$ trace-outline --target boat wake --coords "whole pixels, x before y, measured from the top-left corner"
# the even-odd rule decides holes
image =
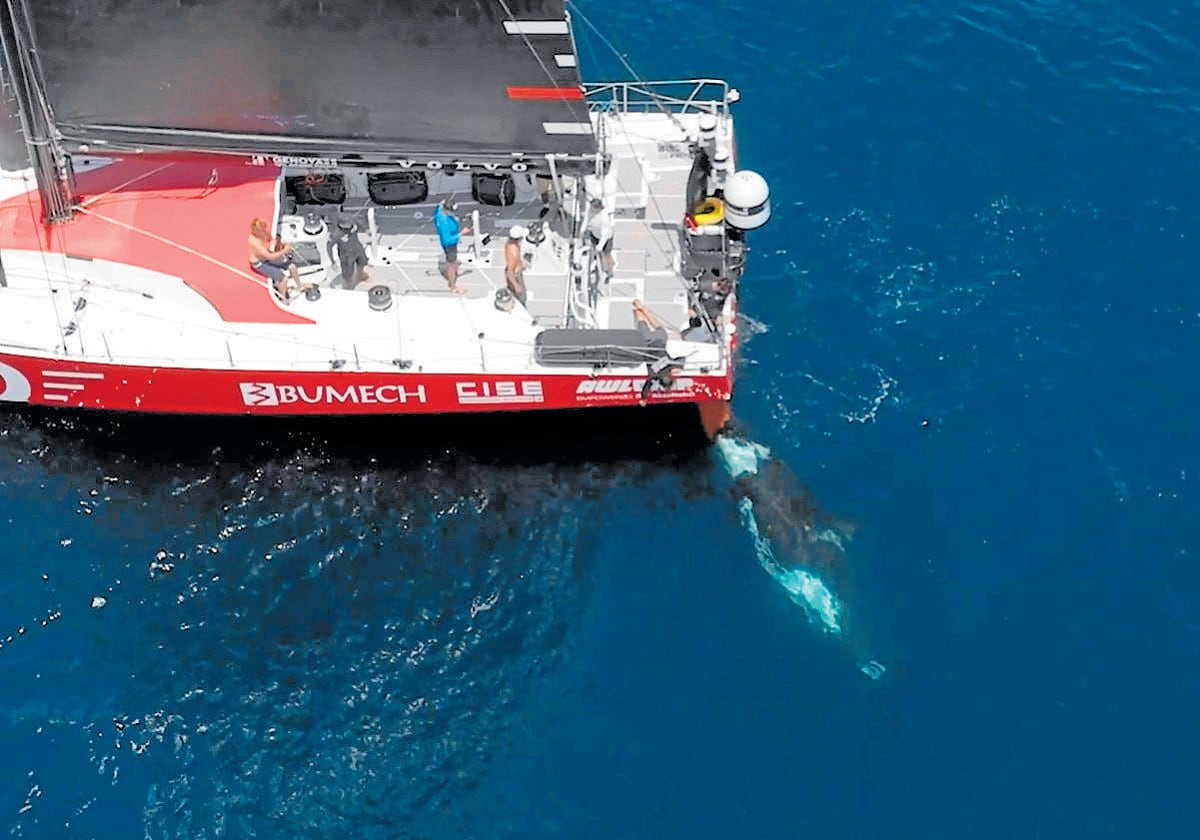
[[[769,449],[734,432],[724,432],[716,439],[715,446],[720,462],[734,483],[740,522],[752,538],[756,556],[761,566],[786,592],[790,600],[802,608],[810,621],[831,636],[847,640],[845,605],[827,582],[843,557],[850,532],[837,526],[819,513],[806,494],[797,490],[795,481],[781,461],[772,457]],[[858,668],[870,679],[879,679],[886,671],[885,666],[870,657],[857,656]]]

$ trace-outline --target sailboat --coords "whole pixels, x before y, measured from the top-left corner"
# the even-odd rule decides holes
[[[691,403],[712,435],[728,416],[738,341],[736,311],[749,233],[771,218],[770,196],[764,177],[738,166],[732,109],[739,93],[722,79],[582,83],[575,46],[581,13],[559,0],[475,0],[394,3],[386,0],[110,0],[4,0],[0,5],[4,110],[0,129],[0,400],[49,406],[170,414],[327,415],[498,412]]]

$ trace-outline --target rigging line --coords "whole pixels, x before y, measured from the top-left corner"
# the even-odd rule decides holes
[[[214,335],[238,338],[251,338],[257,341],[315,350],[328,351],[332,345],[327,341],[311,340],[298,340],[292,336],[271,335],[230,326],[203,324],[183,319],[167,317],[158,312],[147,310],[145,314],[161,324],[188,328]],[[488,337],[481,342],[518,347],[528,349],[531,345],[526,341]],[[359,354],[362,361],[385,367],[392,365],[392,359],[369,355]],[[101,281],[92,283],[93,287],[104,291],[131,294],[141,294],[130,290],[114,287]],[[474,353],[464,353],[459,356],[439,355],[439,361],[474,360]],[[153,361],[173,360],[169,357],[146,357],[132,356],[129,358]]]
[[[716,323],[700,304],[698,295],[689,286],[687,277],[683,275],[683,255],[681,250],[672,245],[669,253],[657,237],[651,236],[661,255],[673,263],[675,256],[680,259],[679,277],[680,283],[687,295],[690,307],[710,330],[716,333]],[[630,73],[636,77],[643,86],[647,95],[681,132],[687,137],[686,130],[679,119],[668,109],[664,106],[662,98],[656,96],[648,85],[604,37],[590,20],[580,12],[582,18],[623,62]],[[624,119],[619,119],[620,127],[628,146],[633,147],[633,136]],[[661,218],[666,218],[656,196],[651,190],[648,197]],[[642,160],[634,155],[634,160],[642,177],[646,178],[648,171]],[[603,130],[603,120],[607,118],[611,119],[611,114],[607,112],[601,115],[600,126]],[[589,255],[589,270],[594,259],[594,255]]]
[[[12,0],[6,0],[5,5],[8,11],[8,19],[12,21],[13,61],[19,62],[23,69],[31,66],[31,62],[36,60],[36,52],[24,41],[22,29],[17,23],[18,17],[28,20],[28,16],[18,16]],[[28,207],[31,220],[35,227],[41,222],[42,215],[34,205],[34,192],[41,193],[41,185],[38,181],[37,190],[25,190],[25,203]],[[25,97],[42,94],[38,86],[33,84],[26,73],[22,72],[19,79],[11,79],[13,91],[16,91],[18,81],[24,90]],[[46,286],[53,299],[54,287],[50,279],[50,269],[46,257],[46,250],[39,242],[38,251],[46,280]],[[35,143],[29,132],[29,119],[22,113],[22,133],[27,147],[37,145],[52,145],[49,139]],[[54,321],[59,330],[59,337],[62,343],[62,352],[67,353],[67,339],[58,306],[54,306]],[[64,261],[62,268],[69,284],[71,280],[70,266]],[[30,163],[35,164],[34,155],[30,153]],[[27,188],[30,180],[23,178]],[[53,228],[48,231],[50,236],[54,235]],[[43,202],[40,210],[47,210]],[[53,126],[53,119],[49,124]]]
[[[218,326],[164,316],[160,313],[152,311],[152,307],[144,313],[159,323],[185,327],[223,336],[252,338],[258,340],[314,349],[327,349],[329,345],[325,341],[309,340],[298,341],[292,336],[272,336],[228,326]],[[101,281],[94,281],[90,284],[98,290],[140,296],[141,292],[132,289],[124,288]],[[474,359],[473,354],[464,354],[460,357],[439,356],[439,360]],[[389,359],[366,356],[363,359],[383,364],[391,364]],[[528,342],[514,342],[522,346],[529,346]],[[487,339],[497,342],[501,339]],[[92,211],[91,215],[100,216]]]
[[[429,232],[423,229],[432,223],[432,212],[427,220],[423,220],[419,225],[418,229],[409,234],[393,247],[398,250],[402,248],[419,235],[430,236]],[[518,211],[517,205],[506,205],[507,208],[513,208],[510,212],[515,211],[519,214],[516,217],[520,222],[525,220],[519,213],[530,210],[534,204],[540,200],[535,193],[535,197],[521,206]],[[457,191],[449,193],[451,197],[457,196]],[[435,209],[441,202],[439,201],[432,204]],[[496,234],[488,234],[495,238]]]
[[[165,317],[160,314],[147,312],[147,316],[160,324],[182,327],[228,338],[248,338],[260,343],[269,343],[285,345],[289,348],[297,348],[325,352],[337,349],[337,340],[320,341],[311,339],[297,340],[291,336],[272,335],[229,327],[201,324],[176,318]],[[172,356],[140,356],[126,353],[123,358],[173,363],[179,363],[179,358]],[[393,366],[392,359],[359,354],[359,358],[363,361],[385,367]],[[474,359],[473,355],[465,354],[451,357],[440,356],[439,361],[447,360],[452,362],[461,359]],[[279,358],[264,360],[252,360],[242,364],[262,363],[268,366],[281,362]],[[309,364],[321,364],[309,359]]]
[[[650,236],[661,255],[673,263],[676,256],[680,262],[678,277],[680,284],[687,294],[689,304],[709,329],[715,332],[716,326],[714,322],[700,304],[698,297],[691,288],[687,277],[683,275],[684,263],[682,249],[676,247],[672,242],[669,252],[657,236]],[[624,119],[617,119],[627,145],[632,149],[634,137]],[[661,219],[667,219],[655,193],[651,189],[648,193],[649,200]],[[665,109],[660,100],[655,99],[656,104],[672,117],[672,121],[685,135],[685,139],[690,147],[690,139],[681,123]],[[633,158],[643,178],[647,179],[649,170],[641,159],[635,156]],[[611,114],[603,114],[602,119],[612,119]]]
[[[159,173],[174,165],[171,163],[166,163],[159,167],[148,172],[143,173],[111,189],[88,198],[78,204],[76,209],[81,210],[107,196],[121,191],[139,181],[143,180]]]
[[[637,302],[641,304],[640,308],[652,315],[658,320],[660,321],[663,326],[680,333],[682,332],[681,328],[673,324],[669,321],[664,320],[659,314],[646,305],[644,301],[640,300]]]
[[[14,25],[12,29],[15,44],[29,68],[37,79],[43,79],[43,72],[39,55],[35,47],[30,43],[22,27]],[[48,125],[53,128],[55,126],[53,112],[46,95],[43,85],[30,82],[25,85],[28,92],[36,99],[36,103]],[[10,19],[15,25],[17,21],[17,13],[10,0],[6,4],[10,11]],[[39,145],[53,146],[57,150],[57,141],[52,137],[48,137],[44,140],[39,141]],[[23,8],[21,17],[24,22],[29,22],[27,7],[22,3]]]
[[[678,257],[680,261],[679,277],[682,284],[687,288],[687,278],[683,277],[683,258],[682,251],[672,244],[669,251],[663,244],[657,236],[650,236],[662,256],[673,264],[674,258]],[[664,212],[654,191],[648,189],[648,198],[660,218],[665,220],[669,218]],[[619,119],[619,125],[627,143],[632,148],[633,146],[633,137],[624,119]],[[649,183],[649,171],[644,162],[635,155],[633,158],[642,177]],[[689,208],[684,208],[686,213]]]
[[[179,318],[168,317],[154,311],[152,307],[142,311],[145,315],[160,324],[169,325],[205,332],[214,335],[237,338],[249,338],[259,342],[271,343],[313,350],[327,351],[339,341],[339,337],[326,335],[321,339],[297,339],[292,335],[274,335],[232,326],[204,324]],[[474,352],[464,352],[459,356],[439,354],[438,361],[447,361],[454,362],[475,359]],[[376,363],[382,366],[391,366],[393,359],[359,354],[363,361]],[[172,357],[144,357],[132,356],[131,358],[176,360]],[[104,285],[92,284],[103,290],[110,290]],[[131,308],[127,308],[123,311],[137,313]],[[267,361],[278,363],[278,359]],[[322,326],[318,320],[316,327]]]
[[[26,26],[27,35],[31,40],[28,47],[31,67],[35,72],[35,76],[42,83],[37,86],[38,97],[43,107],[49,125],[54,126],[53,109],[49,102],[45,85],[45,73],[40,53],[36,45],[36,33],[32,18],[32,13],[29,0],[18,0],[22,6],[21,13],[22,19]]]
[[[113,225],[150,238],[217,266],[235,275],[251,281],[260,286],[266,287],[266,277],[261,280],[248,273],[215,258],[194,249],[153,233],[107,216],[90,209],[80,207],[79,212],[92,216]]]
[[[566,0],[566,5],[570,6],[608,49],[615,55],[632,77],[643,86],[647,86],[647,82],[633,67],[624,55],[618,51],[612,43],[579,7],[573,0]],[[646,93],[659,108],[681,131],[685,131],[683,125],[674,114],[664,106],[660,98],[647,88]]]
[[[598,63],[600,59],[600,52],[595,45],[590,39],[586,39],[581,42],[576,44],[577,50],[580,54],[577,57],[577,61],[581,67],[585,64],[585,57],[582,53],[585,48],[588,52],[588,56],[587,61],[594,61]]]
[[[331,337],[327,340],[298,340],[293,336],[272,335],[231,326],[204,324],[177,318],[165,317],[161,314],[147,310],[145,314],[160,324],[187,328],[215,335],[236,338],[250,338],[256,341],[325,352],[335,348],[337,341]],[[509,338],[489,337],[480,340],[480,345],[489,344],[529,350],[531,346],[530,342]],[[360,352],[358,358],[363,362],[372,363],[388,369],[393,365],[393,359],[374,355],[365,355]],[[474,352],[463,352],[458,355],[439,354],[438,362],[451,362],[475,360]],[[148,361],[179,361],[173,357],[125,355],[130,359]],[[260,362],[268,366],[279,361],[278,359],[244,361],[250,365]],[[611,346],[631,350],[641,349],[640,346],[615,344]],[[93,283],[99,290],[113,291],[109,286]],[[580,344],[572,349],[585,349],[591,345]],[[616,368],[633,367],[637,365],[612,365]],[[663,322],[672,329],[677,329],[667,322]]]
[[[235,275],[248,280],[267,291],[271,298],[282,311],[288,311],[278,303],[274,295],[270,293],[267,278],[259,278],[201,252],[166,238],[85,208],[80,208],[79,212],[90,215],[103,221],[155,240],[224,269]]]
[[[521,30],[520,35],[524,43],[549,81],[553,83],[557,81],[542,58],[534,48],[529,37],[525,32]],[[584,115],[581,120],[574,103],[570,100],[562,99],[561,102],[566,105],[572,116],[581,123],[586,122],[590,123],[590,111],[585,107]],[[512,12],[506,0],[498,0],[509,20],[515,23],[520,22]]]
[[[67,353],[66,336],[58,307],[54,302],[55,287],[52,281],[45,248],[39,243],[38,252],[51,301],[56,323],[64,353]],[[26,201],[32,222],[36,226],[41,224],[41,216],[33,202],[33,195],[39,191],[36,189],[27,189],[25,195]],[[68,283],[68,292],[71,279],[69,264],[64,257],[63,262],[63,271]],[[51,227],[46,231],[50,238],[55,235],[56,229]],[[26,175],[23,179],[27,187],[30,186]],[[45,229],[46,225],[41,225]]]
[[[192,194],[185,194],[175,195],[163,194],[155,195],[154,198],[159,201],[193,201],[202,200],[212,195],[217,187],[199,187],[199,191]],[[105,208],[110,208],[125,203],[145,201],[144,196],[135,194],[120,196],[113,196],[99,205]],[[78,209],[78,205],[73,205],[73,208]]]
[[[678,117],[663,104],[662,98],[655,95],[644,78],[639,74],[582,10],[572,0],[567,0],[567,4],[573,8],[584,22],[622,63],[626,69],[644,88],[651,101],[666,115],[680,132],[687,136],[687,131]],[[687,290],[687,278],[682,276],[682,252],[672,246],[669,252],[657,237],[652,238],[661,255],[673,263],[676,256],[680,258],[681,284]],[[625,122],[622,118],[619,125],[628,146],[632,148],[634,138]],[[651,202],[661,218],[667,218],[658,202],[657,198],[651,190],[649,197]],[[649,172],[643,162],[635,156],[634,159],[644,179]]]

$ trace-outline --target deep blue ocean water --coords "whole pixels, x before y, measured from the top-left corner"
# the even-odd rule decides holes
[[[769,448],[853,540],[829,577],[849,615],[845,640],[825,635],[760,566],[711,451],[669,456],[563,442],[541,457],[538,442],[473,430],[487,445],[432,432],[294,425],[261,442],[262,426],[142,423],[12,412],[0,434],[0,821],[11,837],[748,838],[787,837],[1194,837],[1200,657],[1200,438],[1194,416],[1200,324],[1197,140],[1200,135],[1200,3],[665,3],[579,2],[643,77],[725,76],[737,85],[740,162],[769,177],[777,216],[755,236],[741,309],[762,326],[746,344],[734,410],[746,433]],[[578,38],[586,78],[612,77],[621,67],[584,28]],[[857,670],[864,655],[887,665],[879,681]]]

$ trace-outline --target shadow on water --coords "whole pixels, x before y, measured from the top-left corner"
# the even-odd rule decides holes
[[[718,487],[693,408],[685,407],[463,417],[297,420],[120,416],[23,408],[9,412],[0,435],[0,482],[9,501],[7,536],[30,546],[0,590],[31,627],[45,614],[54,621],[0,649],[13,674],[11,731],[22,733],[21,750],[39,756],[44,736],[79,747],[60,756],[71,768],[116,789],[51,789],[23,822],[51,809],[70,814],[94,796],[88,815],[155,837],[206,836],[219,828],[233,836],[331,836],[343,823],[349,801],[359,837],[395,837],[396,818],[412,820],[414,836],[472,836],[487,820],[487,803],[470,804],[469,794],[537,712],[530,698],[571,648],[572,630],[589,608],[595,572],[605,558],[605,524],[657,513],[673,516],[690,493],[713,494]],[[32,761],[34,779],[61,779],[64,770]]]
[[[684,462],[701,454],[707,444],[695,407],[687,405],[561,411],[459,415],[321,418],[209,417],[99,413],[23,406],[9,410],[9,430],[43,435],[58,442],[75,444],[103,459],[153,467],[168,464],[196,467],[217,462],[260,462],[302,452],[356,464],[406,470],[446,459],[467,459],[494,467],[594,463],[630,460],[669,464]]]
[[[752,500],[763,538],[778,554],[771,562],[757,538],[751,553],[802,608],[816,604],[801,572],[842,582],[841,547],[821,541],[822,528],[835,526],[780,462],[764,461],[760,480],[719,472],[690,406],[459,418],[368,418],[308,420],[118,416],[22,408],[10,412],[0,437],[0,483],[28,520],[8,526],[31,544],[5,594],[27,608],[30,625],[43,613],[61,617],[0,651],[30,674],[14,670],[11,724],[29,755],[43,754],[43,736],[79,747],[60,756],[72,769],[120,790],[84,789],[77,796],[97,798],[87,813],[154,837],[202,837],[219,828],[233,836],[329,836],[343,826],[349,801],[359,837],[394,837],[397,818],[411,820],[412,836],[478,836],[478,826],[492,822],[494,804],[470,796],[538,716],[537,696],[573,647],[573,630],[590,609],[612,522],[635,525],[641,516],[688,517],[682,506],[725,493]],[[46,793],[45,809],[79,810],[73,788]],[[34,763],[34,779],[62,778],[63,769]],[[54,692],[25,696],[36,685],[55,686]]]

